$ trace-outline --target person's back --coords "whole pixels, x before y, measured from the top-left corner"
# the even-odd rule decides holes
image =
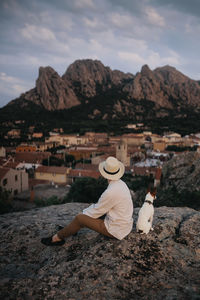
[[[133,223],[133,217],[132,219],[133,211],[133,204],[130,192],[126,184],[121,180],[117,180],[115,181],[111,181],[107,189],[104,193],[106,193],[106,196],[110,198],[110,202],[111,200],[113,205],[112,207],[108,212],[105,218],[105,224],[107,228],[111,233],[119,239],[121,239],[125,236],[131,231]]]

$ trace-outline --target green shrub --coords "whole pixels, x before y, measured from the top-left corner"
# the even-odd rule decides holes
[[[125,174],[122,178],[123,181],[127,184],[129,188],[135,192],[143,189],[147,190],[148,187],[151,182],[152,184],[152,177],[148,176],[138,176],[140,175],[133,176],[130,174]]]
[[[159,207],[160,206],[182,207],[188,207],[199,210],[200,208],[200,191],[190,191],[185,189],[181,191],[177,191],[176,187],[172,187],[172,188],[165,190],[158,190],[158,192],[157,196],[158,200],[156,201],[155,202],[155,206]]]
[[[8,213],[8,212],[12,211],[12,206],[10,202],[9,201],[10,196],[10,192],[2,189],[2,187],[0,187],[0,214]]]
[[[108,184],[106,179],[102,178],[96,179],[88,177],[84,178],[78,178],[72,185],[69,192],[63,200],[63,202],[73,202],[92,203],[96,203],[98,200],[100,196],[106,188]]]
[[[62,200],[60,199],[56,196],[51,196],[51,197],[47,199],[43,198],[44,199],[39,198],[35,198],[34,202],[37,206],[41,207],[53,205],[57,205],[62,203]]]

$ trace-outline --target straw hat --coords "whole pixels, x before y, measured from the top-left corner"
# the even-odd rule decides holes
[[[125,169],[124,165],[114,157],[111,157],[111,156],[107,158],[106,161],[101,162],[99,165],[99,170],[102,176],[107,179],[112,180],[117,180],[121,178],[123,176]]]

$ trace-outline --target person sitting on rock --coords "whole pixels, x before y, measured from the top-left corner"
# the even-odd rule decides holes
[[[95,231],[106,236],[120,240],[127,236],[131,232],[133,224],[133,203],[129,189],[125,183],[120,179],[123,175],[125,170],[124,164],[114,157],[110,156],[103,162],[99,163],[99,170],[102,176],[108,180],[108,187],[102,194],[96,204],[91,204],[88,208],[84,209],[82,213],[77,215],[68,225],[59,231],[53,236],[41,239],[42,243],[48,246],[64,245],[66,238],[75,234],[82,228],[85,227]],[[99,218],[104,215],[106,215],[104,219]]]

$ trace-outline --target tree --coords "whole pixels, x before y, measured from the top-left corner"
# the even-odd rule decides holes
[[[64,165],[64,161],[63,160],[58,158],[54,156],[51,156],[47,159],[43,159],[42,164],[46,166],[60,166]]]
[[[10,192],[2,189],[2,187],[0,187],[0,214],[7,213],[10,211],[11,211],[12,207],[10,203],[9,202]]]
[[[103,192],[106,188],[108,184],[107,182],[108,181],[103,178],[96,179],[88,177],[84,177],[86,178],[79,178],[73,183],[67,196],[65,197],[64,202],[73,202],[92,203],[96,203]]]

